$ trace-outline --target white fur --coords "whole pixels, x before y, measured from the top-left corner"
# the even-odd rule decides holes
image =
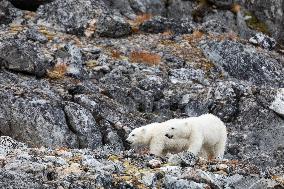
[[[135,129],[131,132],[126,140],[126,141],[130,142],[132,146],[145,145],[149,147],[150,149],[150,153],[155,155],[160,156],[164,155],[169,152],[176,153],[186,150],[188,148],[187,143],[187,139],[182,139],[172,140],[168,139],[165,135],[166,129],[167,131],[167,126],[162,123],[151,123],[153,124],[146,125]]]
[[[177,145],[179,140],[183,139],[187,140],[188,151],[192,152],[193,154],[197,155],[201,153],[204,155],[204,153],[207,154],[208,158],[223,158],[224,153],[227,139],[227,132],[225,124],[217,117],[211,114],[205,114],[198,117],[192,117],[184,119],[175,119],[164,122],[163,125],[167,127],[166,134],[171,137],[171,140],[176,141]]]

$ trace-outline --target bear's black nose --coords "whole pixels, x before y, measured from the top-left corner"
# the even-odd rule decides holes
[[[125,141],[125,142],[130,145],[131,143],[132,145],[132,142],[128,140]]]
[[[174,138],[173,137],[173,135],[165,134],[166,137],[170,139]]]

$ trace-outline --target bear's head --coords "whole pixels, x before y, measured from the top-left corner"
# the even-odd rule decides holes
[[[126,142],[132,146],[141,145],[149,145],[150,142],[154,133],[152,132],[153,128],[157,126],[160,123],[153,123],[135,129],[129,134],[127,140],[126,138]]]
[[[149,144],[151,139],[150,139],[151,137],[149,136],[149,132],[147,132],[148,128],[145,126],[141,127],[135,129],[129,134],[127,140],[126,138],[126,142],[132,146],[143,145],[147,145]]]
[[[180,120],[177,120],[165,122],[165,124],[167,128],[165,134],[166,137],[170,139],[188,138],[190,136],[191,130],[190,123],[186,122],[186,120],[184,119]]]

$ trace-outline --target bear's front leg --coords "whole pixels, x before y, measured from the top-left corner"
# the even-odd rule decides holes
[[[196,156],[201,150],[203,143],[203,138],[201,134],[195,132],[195,134],[191,135],[189,143],[188,149],[187,151],[191,152]]]
[[[152,139],[150,143],[150,154],[153,154],[157,156],[161,156],[163,155],[164,145],[162,142],[158,140]]]

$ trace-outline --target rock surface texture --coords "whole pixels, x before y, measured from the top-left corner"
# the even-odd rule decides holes
[[[56,0],[14,1],[2,0],[0,7],[0,183],[0,188],[179,188],[276,188],[284,188],[284,84],[283,27],[283,3],[279,0],[232,1],[134,0]],[[209,161],[198,158],[189,153],[169,154],[165,157],[152,157],[144,149],[130,150],[125,140],[132,129],[154,122],[161,122],[169,119],[200,115],[206,113],[212,113],[224,121],[228,129],[228,141],[224,161]]]

